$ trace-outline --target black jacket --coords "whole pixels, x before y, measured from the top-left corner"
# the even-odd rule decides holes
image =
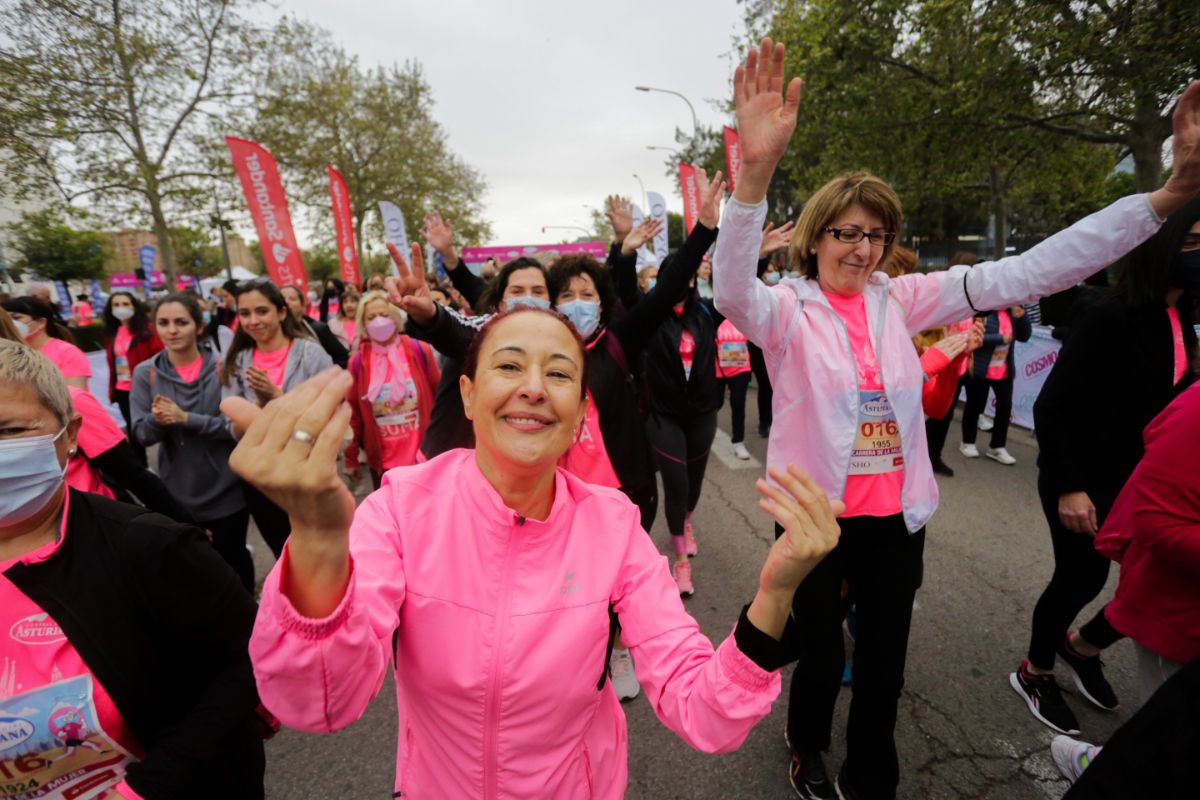
[[[1137,311],[1113,296],[1087,309],[1073,327],[1033,407],[1035,427],[1040,449],[1038,466],[1057,494],[1084,491],[1104,516],[1143,454],[1143,429],[1196,376],[1190,367],[1178,384],[1173,384],[1174,349],[1168,316],[1162,307]],[[1192,324],[1191,301],[1186,294],[1177,305],[1189,361],[1195,358],[1197,343]]]
[[[999,318],[997,310],[986,314],[985,328],[982,346],[971,355],[969,377],[980,379],[985,378],[995,348],[1003,344],[1003,337],[999,329]],[[1013,342],[1028,342],[1032,335],[1032,326],[1027,314],[1017,317],[1010,314],[1013,331]],[[1015,346],[1010,342],[1006,358],[1006,380],[1013,380],[1015,376]]]
[[[70,490],[66,535],[59,550],[45,562],[13,565],[3,574],[53,618],[109,695],[146,756],[128,767],[126,780],[145,800],[209,800],[216,797],[255,800],[264,797],[264,751],[256,709],[259,702],[247,648],[257,609],[251,596],[198,529],[177,524],[164,517],[93,494]]]
[[[645,372],[651,411],[656,415],[679,419],[689,418],[717,410],[721,403],[716,372],[716,332],[712,315],[697,297],[685,304],[682,316],[673,313],[664,320],[652,338],[647,350]],[[696,345],[690,377],[686,378],[679,350],[685,325]]]
[[[305,317],[302,322],[310,331],[318,342],[330,357],[334,364],[344,369],[348,366],[349,354],[347,349],[325,323]]]

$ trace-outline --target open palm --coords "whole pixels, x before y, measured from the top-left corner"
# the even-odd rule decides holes
[[[774,166],[784,154],[796,125],[802,82],[800,78],[793,78],[784,94],[784,62],[785,48],[783,44],[774,44],[770,38],[764,38],[758,50],[751,49],[744,64],[735,70],[734,95],[743,163],[745,166],[758,164]]]

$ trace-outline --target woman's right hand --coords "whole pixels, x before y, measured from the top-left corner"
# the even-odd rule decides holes
[[[743,203],[756,204],[763,199],[776,165],[785,153],[796,125],[802,85],[801,78],[792,78],[784,95],[784,45],[764,37],[758,50],[750,49],[744,64],[734,71],[734,98],[738,122],[738,131],[742,154],[742,165],[735,188],[734,197]]]
[[[419,325],[430,325],[436,317],[436,306],[429,293],[425,278],[425,268],[420,246],[413,242],[411,246],[411,266],[397,246],[388,241],[387,249],[397,269],[398,277],[385,277],[385,288],[392,304],[402,309]]]
[[[1086,492],[1079,491],[1064,494],[1059,497],[1058,508],[1059,517],[1065,527],[1074,532],[1094,536],[1098,531],[1098,523],[1095,506]]]

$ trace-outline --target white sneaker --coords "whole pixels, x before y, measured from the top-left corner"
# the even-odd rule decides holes
[[[1016,463],[1016,459],[1003,447],[997,448],[992,448],[988,447],[986,451],[986,456],[991,459],[1005,465],[1012,465]]]
[[[1051,742],[1051,753],[1054,761],[1059,770],[1066,779],[1072,783],[1076,782],[1086,769],[1099,753],[1102,748],[1064,735],[1056,735]]]
[[[977,426],[979,430],[987,432],[992,430],[994,426],[994,420],[990,417],[984,414],[979,414]]]
[[[743,443],[739,442],[739,443],[734,444],[734,453],[737,458],[741,460],[750,460],[751,455]]]
[[[959,447],[961,454],[968,458],[978,458],[980,454],[976,445],[974,444],[968,444],[962,443]]]
[[[618,649],[614,648],[609,663],[612,685],[620,701],[636,698],[640,692],[640,686],[635,673],[631,656],[628,649]]]

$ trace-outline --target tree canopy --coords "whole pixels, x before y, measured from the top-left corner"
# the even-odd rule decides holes
[[[8,226],[12,236],[11,244],[19,255],[9,271],[54,281],[72,281],[98,279],[104,276],[107,245],[107,238],[99,233],[75,230],[51,210],[24,214],[20,220]]]

